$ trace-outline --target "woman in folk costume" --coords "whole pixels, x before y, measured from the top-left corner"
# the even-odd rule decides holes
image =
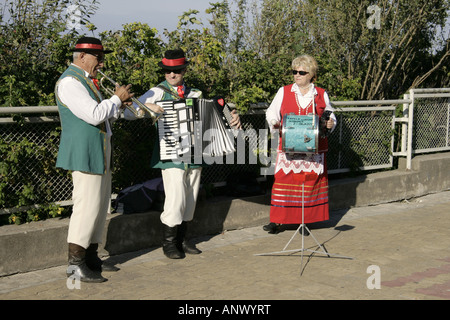
[[[284,224],[302,224],[302,203],[304,208],[304,224],[328,220],[329,216],[328,193],[328,180],[326,162],[326,154],[328,147],[327,138],[318,137],[319,143],[318,154],[290,154],[282,151],[282,143],[280,134],[271,200],[270,223],[263,228],[270,233],[278,233]],[[272,133],[281,130],[283,115],[288,114],[304,115],[315,114],[322,118],[325,110],[334,111],[330,104],[329,98],[325,90],[314,85],[317,76],[318,66],[317,61],[309,55],[303,55],[294,59],[292,63],[292,71],[294,79],[293,84],[280,88],[266,113],[266,118]],[[329,120],[324,122],[327,130],[334,130],[336,123],[336,116],[332,112]],[[307,234],[307,230],[303,231]]]

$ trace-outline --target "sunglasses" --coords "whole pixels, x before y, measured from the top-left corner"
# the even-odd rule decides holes
[[[86,53],[95,57],[96,57],[97,61],[100,63],[104,62],[105,57],[103,56],[105,55],[99,55],[87,52]]]
[[[292,70],[292,74],[295,75],[299,74],[303,76],[309,74],[309,72],[303,71]]]
[[[165,70],[163,71],[167,74],[169,74],[173,72],[175,74],[180,74],[186,69],[181,69],[179,70]]]

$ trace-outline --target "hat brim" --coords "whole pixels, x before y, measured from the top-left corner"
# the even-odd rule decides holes
[[[84,49],[72,49],[69,51],[74,52],[88,52],[86,53],[95,52],[101,52],[105,54],[108,54],[113,52],[113,50],[105,50],[91,49],[85,48],[87,49],[82,48]]]
[[[188,60],[185,64],[177,66],[169,66],[165,65],[160,61],[159,63],[158,61],[158,66],[163,69],[166,70],[180,70],[184,69],[189,65],[189,61]]]

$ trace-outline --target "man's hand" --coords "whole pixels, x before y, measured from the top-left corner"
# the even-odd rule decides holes
[[[117,95],[122,102],[123,103],[124,103],[130,100],[134,95],[135,94],[130,92],[131,84],[128,84],[130,85],[117,87],[116,86],[115,95]]]
[[[146,103],[145,105],[151,110],[156,113],[160,113],[161,114],[165,112],[163,108],[156,104],[150,103]]]

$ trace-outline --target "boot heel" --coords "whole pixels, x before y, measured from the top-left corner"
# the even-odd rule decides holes
[[[195,246],[195,245],[187,243],[185,240],[182,244],[182,248],[185,253],[190,254],[199,254],[203,252]]]
[[[176,241],[177,243],[178,250],[183,252],[187,254],[199,254],[203,252],[197,248],[194,244],[189,244],[185,239],[186,236],[188,223],[184,220],[181,225],[178,226],[177,237]]]

